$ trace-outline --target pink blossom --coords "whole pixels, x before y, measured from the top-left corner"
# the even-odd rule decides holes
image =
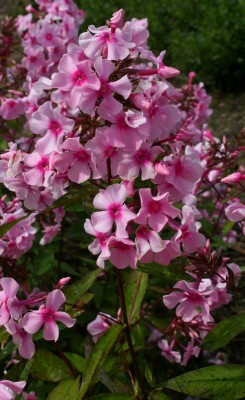
[[[164,242],[159,235],[155,232],[150,230],[147,226],[143,225],[141,225],[136,231],[136,237],[135,242],[136,244],[137,254],[140,259],[150,250],[155,253],[159,253],[160,252],[165,248],[165,244]]]
[[[120,237],[120,238],[115,237],[111,236],[108,242],[108,243],[111,254],[109,258],[109,260],[116,268],[120,269],[124,269],[128,267],[133,268],[131,269],[136,269],[137,264],[136,266],[137,260],[135,246],[134,242],[128,239]]]
[[[141,208],[135,219],[136,223],[144,225],[148,223],[148,224],[154,231],[159,232],[163,229],[168,220],[168,216],[174,218],[179,215],[179,210],[173,207],[168,201],[168,193],[158,196],[153,197],[149,188],[141,189],[140,188],[139,193],[141,201]]]
[[[94,229],[100,232],[109,232],[112,228],[114,222],[116,225],[116,236],[125,238],[129,236],[128,235],[126,229],[127,223],[133,219],[134,219],[135,215],[124,203],[127,197],[127,191],[124,185],[115,184],[108,187],[105,190],[101,189],[99,193],[95,197],[93,203],[96,208],[104,211],[94,212],[92,215],[91,219]]]
[[[200,234],[198,231],[202,225],[198,222],[195,222],[195,212],[192,206],[184,205],[182,209],[182,214],[183,218],[181,222],[181,225],[175,237],[175,240],[182,243],[185,252],[191,253],[196,251],[198,246],[204,246],[206,241],[204,235]]]
[[[33,311],[26,313],[23,319],[23,326],[26,332],[32,334],[36,333],[44,324],[44,329],[43,336],[45,340],[52,340],[57,341],[59,336],[59,332],[58,327],[56,321],[58,321],[65,325],[66,327],[71,328],[75,324],[76,320],[72,318],[66,313],[61,311],[57,311],[66,300],[65,296],[59,289],[55,289],[50,293],[48,294],[45,306],[41,306],[38,311]]]
[[[169,345],[168,341],[164,339],[158,343],[158,347],[162,350],[161,353],[161,355],[165,357],[168,361],[180,363],[181,361],[181,356],[180,352],[174,351],[173,351],[172,347],[174,346],[170,345]]]
[[[138,177],[141,169],[141,180],[152,179],[155,177],[156,173],[153,162],[154,162],[155,158],[159,155],[162,150],[160,147],[156,146],[151,147],[148,143],[143,143],[137,151],[133,152],[123,152],[119,153],[122,158],[119,164],[118,168],[118,172],[119,176],[123,179],[129,180],[133,180]]]
[[[202,318],[205,324],[206,323],[213,320],[210,314],[210,304],[208,300],[208,296],[212,293],[212,289],[211,291],[205,288],[197,287],[195,282],[180,281],[175,284],[174,289],[179,289],[179,291],[174,291],[170,294],[163,297],[163,301],[166,307],[170,309],[174,308],[178,304],[179,304],[176,310],[176,315],[182,318],[186,322],[191,321],[199,312],[200,307],[202,311]]]
[[[245,174],[243,174],[239,172],[234,172],[236,173],[233,173],[229,175],[222,179],[221,180],[222,183],[226,183],[231,184],[238,183],[244,180],[245,180]]]
[[[244,219],[245,217],[245,205],[244,205],[240,202],[236,202],[238,201],[234,202],[225,209],[225,213],[228,219],[234,222],[238,222]]]
[[[11,320],[6,324],[6,330],[12,335],[13,339],[13,343],[17,345],[20,356],[26,359],[31,359],[35,352],[35,346],[32,339],[32,336],[23,329],[23,324],[21,320],[18,324]]]
[[[97,315],[96,319],[91,322],[87,325],[87,329],[90,334],[92,337],[94,342],[96,343],[101,336],[108,330],[110,326],[114,325],[116,323],[116,319],[114,322],[109,314],[101,313]]]
[[[0,284],[2,288],[0,292],[0,325],[4,325],[9,319],[11,317],[18,319],[20,315],[20,311],[19,308],[12,305],[13,302],[16,298],[17,293],[19,289],[19,284],[12,278],[1,278],[0,280]]]
[[[0,392],[1,400],[12,400],[15,398],[15,394],[20,394],[25,386],[26,385],[26,381],[12,382],[8,380],[3,380],[1,381],[0,382]]]
[[[78,137],[76,138],[68,138],[63,144],[61,148],[65,151],[60,154],[56,155],[53,165],[56,169],[62,173],[67,173],[69,180],[73,182],[80,183],[84,182],[90,178],[91,172],[90,168],[91,158],[90,153],[81,145]]]
[[[97,264],[100,268],[104,268],[104,260],[108,260],[110,256],[109,245],[109,231],[107,232],[101,232],[94,229],[92,222],[88,219],[86,219],[84,226],[85,232],[86,232],[91,235],[96,237],[96,238],[88,247],[88,248],[92,254],[96,255],[100,254],[97,260]]]

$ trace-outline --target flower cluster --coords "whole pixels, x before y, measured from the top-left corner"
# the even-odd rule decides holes
[[[1,212],[2,224],[24,217],[23,206],[30,211],[30,215],[11,228],[0,241],[0,256],[16,258],[31,247],[36,230],[32,225],[35,218],[71,189],[87,181],[100,188],[93,201],[94,211],[84,226],[85,231],[96,239],[88,246],[91,253],[97,257],[96,263],[102,269],[108,261],[117,269],[136,268],[139,264],[156,263],[164,266],[181,256],[190,263],[185,268],[191,281],[181,280],[176,283],[172,291],[163,297],[164,305],[171,310],[176,307],[176,317],[164,332],[154,330],[151,339],[157,343],[166,359],[186,364],[192,355],[198,356],[202,339],[213,326],[211,311],[232,300],[228,290],[232,273],[235,287],[239,276],[239,267],[211,251],[209,242],[201,231],[201,218],[214,220],[214,230],[218,230],[227,218],[244,226],[244,207],[239,197],[244,178],[242,167],[234,174],[226,176],[240,152],[232,151],[225,139],[215,139],[205,124],[211,113],[209,106],[211,101],[202,84],[193,84],[194,73],[189,73],[189,83],[178,90],[168,81],[180,71],[163,63],[164,51],[157,58],[149,49],[147,43],[148,33],[146,20],[134,20],[124,23],[124,10],[115,12],[106,26],[98,27],[92,26],[77,39],[77,30],[83,16],[70,0],[37,0],[41,13],[28,6],[28,16],[18,18],[18,30],[21,35],[25,54],[23,62],[27,72],[23,90],[27,92],[25,96],[10,92],[11,98],[3,99],[0,113],[6,120],[15,118],[25,111],[26,121],[25,128],[33,133],[30,137],[21,139],[14,143],[9,140],[9,149],[2,155],[0,180],[15,197],[12,201],[1,200]],[[25,295],[24,301],[16,297],[20,286],[12,278],[1,278],[1,322],[12,336],[22,357],[30,358],[34,352],[33,336],[42,326],[44,339],[57,341],[59,334],[56,320],[70,327],[76,322],[68,314],[58,310],[66,300],[58,287],[48,294],[37,291]],[[40,220],[45,232],[40,244],[49,243],[59,230],[64,213],[63,207],[54,210],[53,221]],[[95,341],[117,320],[101,312],[97,319],[87,326]],[[200,206],[209,195],[216,207],[211,214]],[[229,188],[231,183],[236,189],[236,193]],[[178,348],[184,350],[183,357]],[[31,309],[37,304],[38,310]]]
[[[7,331],[13,338],[13,342],[17,345],[20,356],[26,359],[30,359],[33,355],[35,351],[35,347],[32,336],[43,327],[43,339],[50,341],[57,341],[59,336],[59,329],[56,321],[60,322],[70,329],[77,322],[65,312],[59,310],[61,306],[65,303],[66,299],[62,291],[57,288],[47,294],[36,289],[31,293],[23,292],[24,299],[17,297],[20,290],[19,284],[12,278],[0,278],[0,284],[1,288],[0,295],[0,325],[5,327]],[[38,310],[32,309],[38,305]],[[61,287],[58,283],[57,287]]]

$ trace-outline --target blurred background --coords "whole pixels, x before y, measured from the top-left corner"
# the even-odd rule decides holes
[[[189,72],[194,70],[197,75],[197,81],[203,81],[213,98],[213,107],[215,111],[211,119],[211,125],[216,130],[221,130],[220,134],[236,134],[244,128],[245,124],[244,108],[245,104],[245,0],[113,0],[75,0],[79,7],[85,11],[86,15],[85,21],[81,27],[81,31],[85,31],[90,24],[97,26],[104,25],[106,20],[110,18],[111,14],[119,8],[124,8],[126,12],[126,19],[137,18],[148,18],[150,35],[149,43],[153,52],[158,55],[163,49],[167,51],[164,59],[166,64],[173,66],[181,71],[180,83],[184,83]],[[25,6],[31,2],[27,0],[0,0],[0,11],[1,15],[7,14],[16,15],[20,12],[24,13]]]

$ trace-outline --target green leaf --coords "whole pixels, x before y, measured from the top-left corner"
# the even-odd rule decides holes
[[[67,352],[64,352],[65,355],[76,369],[77,369],[78,372],[83,373],[84,371],[85,366],[86,362],[85,358],[84,358],[79,355]]]
[[[31,370],[32,378],[43,381],[58,382],[71,376],[71,372],[66,364],[62,359],[50,352],[44,349],[38,349],[35,354],[33,364]]]
[[[240,314],[236,315],[222,321],[215,326],[208,334],[205,338],[203,342],[203,347],[210,351],[214,351],[225,346],[234,338],[245,330],[245,312]]]
[[[171,400],[169,396],[168,396],[164,393],[159,390],[155,390],[155,391],[150,393],[149,398],[149,400]]]
[[[64,292],[68,303],[76,303],[90,288],[98,276],[101,272],[101,269],[97,269],[92,271],[88,273],[81,279],[76,282],[67,288]]]
[[[231,365],[216,366],[212,366],[189,372],[167,381],[166,388],[193,396],[198,396],[204,399],[221,400],[231,400],[244,399],[245,395],[245,367],[240,365]]]
[[[47,400],[76,400],[78,399],[80,382],[79,384],[79,378],[75,379],[77,380],[72,379],[68,379],[61,382],[53,389],[47,398]]]
[[[1,225],[0,228],[0,238],[4,236],[9,230],[19,222],[25,219],[30,215],[28,214],[24,216],[15,220],[6,223]]]
[[[126,303],[127,313],[129,324],[135,322],[139,315],[140,307],[144,297],[147,288],[148,280],[148,275],[145,273],[136,271],[132,271],[129,276],[127,282],[125,286],[125,299]]]
[[[18,380],[21,381],[27,381],[31,370],[34,359],[35,358],[33,358],[29,360],[26,364],[20,375]],[[19,395],[17,395],[15,399],[17,400],[21,399],[21,394]]]
[[[103,364],[108,354],[113,346],[119,335],[123,329],[122,325],[117,324],[110,327],[105,333],[98,341],[95,345],[87,361],[84,372],[80,395],[79,399],[82,399],[92,383],[95,377],[98,375],[99,371]]]
[[[88,398],[88,400],[132,400],[135,398],[133,397],[135,396],[122,393],[117,393],[113,394],[109,393],[104,393],[106,394],[102,394]]]

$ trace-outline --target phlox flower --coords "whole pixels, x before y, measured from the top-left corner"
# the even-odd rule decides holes
[[[173,207],[168,201],[168,193],[161,195],[153,197],[149,188],[139,189],[139,193],[141,202],[141,207],[134,221],[139,224],[144,224],[142,225],[148,224],[154,231],[159,232],[163,229],[168,220],[168,216],[174,218],[179,215],[179,210]]]
[[[38,311],[33,311],[26,313],[23,319],[23,326],[26,332],[33,334],[37,332],[43,325],[44,327],[43,336],[45,340],[52,340],[57,341],[59,336],[59,330],[56,321],[58,321],[65,325],[66,327],[71,328],[75,324],[76,320],[72,318],[65,312],[57,311],[66,300],[65,296],[58,288],[49,293],[46,300],[46,304],[40,307]]]
[[[2,289],[0,292],[0,325],[3,325],[8,322],[9,318],[12,317],[15,319],[18,319],[20,315],[20,311],[19,307],[16,307],[12,304],[16,298],[17,293],[19,289],[19,284],[12,278],[1,278],[0,280],[0,284]]]
[[[205,323],[209,322],[213,320],[210,314],[210,304],[209,297],[212,293],[212,289],[204,287],[206,285],[201,285],[197,288],[196,282],[187,282],[182,280],[175,284],[174,289],[179,289],[178,291],[174,291],[170,294],[163,297],[163,302],[166,307],[170,309],[174,308],[178,304],[176,311],[176,315],[182,318],[186,322],[190,322],[202,309],[202,318]]]
[[[200,229],[201,225],[200,223],[195,221],[195,212],[192,206],[184,205],[182,209],[182,214],[183,218],[181,222],[181,225],[176,234],[175,239],[176,242],[181,242],[185,251],[189,253],[195,252],[198,246],[204,246],[206,241],[205,236],[201,234],[197,231]]]
[[[172,363],[173,362],[180,363],[181,361],[181,356],[180,352],[176,351],[173,350],[174,342],[174,340],[170,346],[166,338],[158,343],[158,347],[162,350],[161,353],[162,356]]]
[[[12,382],[8,380],[3,380],[1,381],[0,382],[0,396],[1,400],[12,400],[16,397],[15,394],[20,394],[25,386],[26,385],[26,381]]]
[[[128,236],[126,228],[128,222],[135,218],[135,214],[131,211],[128,208],[124,203],[127,197],[127,190],[124,185],[120,184],[113,184],[105,189],[101,189],[99,193],[95,197],[93,203],[94,207],[103,211],[95,212],[93,213],[91,219],[94,229],[100,232],[109,232],[112,228],[114,222],[116,225],[116,237],[127,238]]]
[[[10,320],[6,325],[6,329],[8,333],[12,335],[13,339],[13,343],[17,345],[20,356],[26,359],[31,359],[35,352],[35,346],[32,339],[32,336],[23,329],[23,322],[20,320],[17,325],[13,320]]]
[[[142,225],[137,228],[135,235],[136,233],[135,244],[136,242],[137,255],[140,259],[150,250],[154,253],[158,253],[162,251],[165,247],[165,243],[157,233],[151,230],[146,226]]]
[[[113,321],[111,316],[109,314],[101,313],[97,315],[96,319],[91,322],[87,325],[87,329],[92,337],[95,344],[101,336],[108,330],[110,326],[114,325],[117,321]]]

